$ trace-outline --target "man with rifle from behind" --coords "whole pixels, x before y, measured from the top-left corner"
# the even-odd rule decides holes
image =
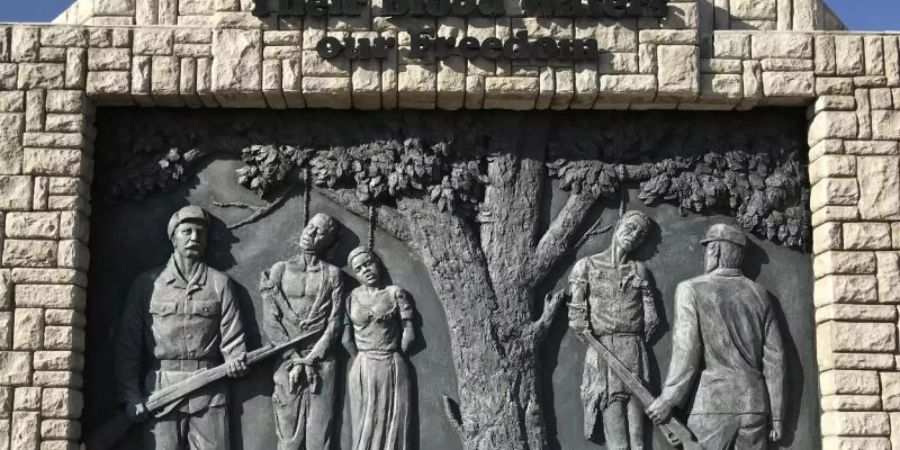
[[[207,266],[201,259],[206,247],[209,220],[205,211],[195,206],[187,206],[176,212],[168,222],[167,232],[175,250],[167,264],[139,275],[132,284],[116,342],[116,375],[119,393],[127,415],[135,421],[147,419],[142,441],[145,450],[211,450],[228,448],[229,438],[227,415],[228,392],[226,383],[211,383],[196,389],[161,410],[147,405],[144,399],[210,369],[222,365],[228,377],[240,377],[248,372],[244,334],[238,305],[235,299],[231,280],[225,275]]]

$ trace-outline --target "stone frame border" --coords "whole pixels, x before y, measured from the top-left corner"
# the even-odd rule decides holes
[[[744,110],[763,105],[808,106],[811,194],[817,335],[824,448],[900,449],[900,349],[897,337],[900,270],[900,34],[805,31],[714,31],[708,10],[692,1],[679,1],[672,16],[657,22],[637,21],[629,26],[608,22],[515,18],[372,21],[366,24],[319,20],[260,20],[240,11],[215,13],[211,27],[152,25],[133,27],[101,24],[78,26],[42,25],[0,26],[0,237],[0,450],[76,449],[81,438],[82,384],[90,206],[95,107],[122,105],[184,107],[494,109],[623,109]],[[431,65],[405,59],[409,25],[433,26],[441,35],[506,36],[523,27],[533,36],[595,36],[609,51],[599,62],[540,68],[454,59]],[[324,33],[397,36],[402,46],[388,61],[362,64],[320,60],[311,48]]]

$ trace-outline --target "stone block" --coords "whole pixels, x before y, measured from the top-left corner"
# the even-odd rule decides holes
[[[777,97],[812,97],[815,91],[814,87],[815,77],[812,71],[806,72],[763,72],[763,91],[766,96]]]
[[[752,55],[755,59],[778,58],[789,58],[812,59],[814,47],[812,36],[808,36],[784,33],[772,32],[768,33],[755,33],[752,37]]]
[[[23,63],[19,65],[17,88],[20,90],[41,89],[60,89],[65,87],[65,65],[56,63]]]
[[[14,412],[12,416],[11,443],[12,448],[18,450],[37,450],[40,441],[39,432],[40,415],[36,412]]]
[[[817,328],[816,337],[817,346],[822,353],[841,352],[894,352],[897,347],[897,326],[893,323],[872,323],[838,322],[831,321],[820,324]]]
[[[58,132],[79,133],[87,130],[85,123],[84,115],[80,114],[48,114],[45,118],[45,124],[44,129],[49,132]]]
[[[21,172],[22,164],[22,147],[21,143],[25,122],[21,114],[10,114],[0,113],[0,173],[11,174],[17,174]]]
[[[84,345],[85,341],[84,330],[69,326],[45,326],[44,337],[44,347],[49,350],[65,350],[84,351]]]
[[[867,75],[884,75],[884,44],[881,36],[873,35],[864,36],[864,53]]]
[[[345,77],[340,78],[330,77],[303,77],[302,81],[303,97],[308,107],[322,107],[338,109],[345,109],[351,107],[351,92],[350,79]]]
[[[40,34],[40,41],[42,46],[49,47],[86,47],[89,42],[89,34],[87,29],[81,27],[69,26],[54,26],[50,27],[42,27]],[[114,0],[120,3],[126,2],[130,0]],[[93,0],[96,2],[101,0]]]
[[[167,100],[169,105],[172,99],[178,99],[170,106],[177,106],[181,105],[179,88],[180,78],[180,58],[171,56],[155,56],[152,58],[151,71],[151,93],[159,104]]]
[[[821,398],[822,411],[881,411],[881,397],[873,395],[829,395]]]
[[[809,130],[809,142],[811,146],[824,139],[836,138],[853,139],[857,137],[858,131],[857,117],[855,112],[839,111],[825,111],[816,115],[811,124]]]
[[[34,366],[35,370],[67,370],[80,372],[84,366],[84,357],[82,353],[69,351],[37,351],[34,355]]]
[[[13,409],[17,411],[39,411],[41,407],[41,388],[37,387],[19,387],[14,389],[13,398]]]
[[[58,237],[59,223],[59,218],[58,213],[50,212],[12,212],[6,215],[6,221],[5,236],[15,238],[54,238]]]
[[[218,29],[214,31],[212,49],[215,56],[212,68],[212,88],[214,92],[230,92],[261,91],[262,53],[262,32],[257,30]]]
[[[639,32],[639,42],[647,44],[659,44],[662,46],[674,45],[679,46],[698,46],[700,39],[698,30],[654,30],[644,29]]]
[[[83,406],[83,396],[81,392],[76,390],[59,388],[47,388],[43,390],[41,410],[43,417],[48,418],[76,418],[80,417]]]
[[[835,369],[840,370],[894,370],[897,366],[894,360],[894,355],[887,353],[824,353],[818,355],[818,366],[819,370],[823,371]]]
[[[900,156],[859,156],[857,160],[857,178],[859,182],[859,199],[858,208],[863,219],[893,219],[900,218]]]
[[[820,278],[824,276],[837,274],[848,275],[875,274],[876,262],[874,253],[870,252],[836,251],[830,251],[814,257],[814,270],[816,278]]]
[[[32,371],[31,361],[32,361],[30,352],[12,351],[0,351],[0,385],[7,386],[23,386],[28,385]]]
[[[89,95],[100,96],[124,96],[129,93],[130,85],[129,72],[125,71],[99,71],[97,72],[89,72],[86,80],[87,92]]]
[[[44,314],[41,309],[33,308],[22,308],[17,306],[14,316],[13,343],[13,349],[18,350],[35,350],[41,348],[43,341],[43,334],[44,324],[43,322]]]
[[[33,382],[35,386],[79,389],[83,387],[83,375],[69,371],[51,371],[39,370],[34,372],[33,378]]]
[[[727,98],[738,99],[743,97],[743,76],[734,74],[702,74],[700,77],[700,92],[702,97],[709,98]]]
[[[33,62],[38,60],[40,45],[40,29],[36,27],[29,27],[17,26],[12,28],[12,43],[10,51],[10,55],[12,62]]]
[[[30,208],[32,193],[32,178],[28,176],[0,176],[0,209],[13,210],[23,210]]]
[[[836,54],[834,41],[834,37],[829,35],[815,36],[814,46],[815,48],[815,70],[817,75],[832,75],[836,73]]]
[[[56,263],[56,255],[57,245],[56,241],[42,240],[21,240],[7,239],[4,241],[3,262],[4,266],[9,267],[17,266],[22,267],[53,267]]]
[[[658,90],[660,95],[680,97],[696,97],[699,93],[699,51],[697,46],[670,45],[658,46],[658,63],[659,67],[658,78]]]
[[[814,285],[814,303],[818,307],[836,303],[873,303],[878,302],[878,285],[876,276],[872,275],[829,275],[817,280]]]
[[[889,223],[861,222],[859,223],[847,223],[843,225],[843,238],[844,248],[848,250],[866,250],[891,249],[891,230]]]
[[[876,252],[877,268],[877,274],[879,289],[879,301],[882,303],[889,303],[900,304],[900,289],[896,289],[900,282],[900,256],[895,252]]]
[[[869,370],[829,370],[820,373],[820,391],[823,396],[830,395],[880,395],[881,391],[881,386],[878,372]]]
[[[810,183],[814,184],[821,180],[826,178],[845,177],[854,177],[856,174],[856,158],[852,156],[838,155],[824,155],[814,160],[809,166]]]
[[[92,48],[88,50],[87,66],[89,70],[94,71],[123,70],[130,70],[131,53],[129,49],[125,48]]]
[[[16,89],[18,74],[18,68],[17,64],[11,63],[0,63],[0,90],[9,91]]]
[[[87,55],[85,49],[79,48],[67,48],[67,53],[65,67],[65,88],[70,89],[84,89],[86,83],[87,65]]]
[[[844,146],[847,154],[860,155],[896,155],[900,154],[900,147],[896,141],[886,141],[864,140],[857,141],[853,140],[844,141]]]
[[[81,150],[75,149],[25,148],[24,153],[23,166],[23,170],[26,174],[41,175],[51,175],[80,176],[83,165],[83,155]]]
[[[861,36],[845,35],[835,35],[836,69],[837,75],[848,76],[861,75],[865,73],[864,51],[863,46],[863,40]]]
[[[815,226],[813,230],[813,253],[818,254],[830,250],[840,250],[844,248],[842,232],[842,228],[840,223],[829,222],[821,224]]]
[[[812,187],[810,200],[811,208],[814,211],[826,205],[841,206],[855,206],[860,198],[860,194],[856,179],[850,178],[827,178],[821,180]]]
[[[723,58],[746,59],[750,58],[751,54],[751,40],[750,35],[742,34],[719,34],[714,37],[713,48],[713,56],[716,58]]]
[[[817,323],[832,321],[873,322],[896,322],[898,314],[896,305],[882,305],[832,304],[817,309],[815,315]]]
[[[733,18],[744,19],[764,19],[771,20],[777,18],[777,4],[776,0],[731,0],[730,5],[730,13]]]
[[[487,77],[485,87],[485,108],[504,108],[524,110],[533,109],[536,101],[539,89],[539,79],[535,77]]]
[[[45,325],[64,325],[73,326],[81,328],[85,327],[85,317],[83,313],[67,309],[48,309],[45,313]]]
[[[0,311],[0,350],[10,350],[12,347],[12,338],[14,321],[13,320],[13,313],[10,311]]]
[[[850,412],[842,411],[840,412],[827,412],[822,415],[822,427],[823,435],[828,436],[875,436],[879,435],[890,436],[890,421],[887,413],[881,412]]]
[[[41,421],[41,436],[45,441],[49,439],[60,439],[72,441],[77,441],[81,436],[81,423],[73,420],[57,419],[46,419]],[[60,450],[64,449],[68,450],[70,447],[60,446]],[[70,443],[62,443],[68,445]],[[42,450],[45,450],[42,446]]]
[[[148,55],[152,56],[157,55],[163,56],[172,54],[174,42],[174,33],[172,29],[162,28],[153,28],[148,27],[144,28],[137,28],[134,30],[133,43],[133,51],[135,55]]]
[[[20,284],[15,286],[15,292],[16,304],[19,306],[47,308],[63,308],[79,310],[83,310],[85,303],[85,293],[83,289],[75,286],[62,284],[58,285]]]
[[[888,110],[877,110],[872,112],[872,126],[875,139],[900,139],[900,111]]]
[[[87,270],[89,262],[89,250],[85,245],[76,240],[62,240],[59,242],[58,257],[58,267],[69,267],[78,269]]]

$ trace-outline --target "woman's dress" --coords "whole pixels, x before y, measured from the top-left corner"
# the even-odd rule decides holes
[[[353,450],[406,450],[408,446],[407,437],[410,421],[410,387],[408,367],[401,350],[401,341],[404,328],[403,321],[413,319],[413,307],[406,292],[395,286],[389,286],[371,293],[366,287],[360,287],[351,292],[347,307],[349,320],[353,328],[353,334],[358,353],[350,369],[348,382],[353,432]]]

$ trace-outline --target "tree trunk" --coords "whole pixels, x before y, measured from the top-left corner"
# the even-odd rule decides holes
[[[459,406],[461,423],[456,423],[465,450],[544,450],[547,446],[539,395],[540,373],[538,358],[539,334],[535,332],[535,324],[529,319],[528,300],[498,303],[485,258],[476,234],[465,220],[454,215],[440,212],[426,201],[405,199],[399,206],[407,220],[413,243],[423,259],[448,320],[453,360],[459,384]]]

